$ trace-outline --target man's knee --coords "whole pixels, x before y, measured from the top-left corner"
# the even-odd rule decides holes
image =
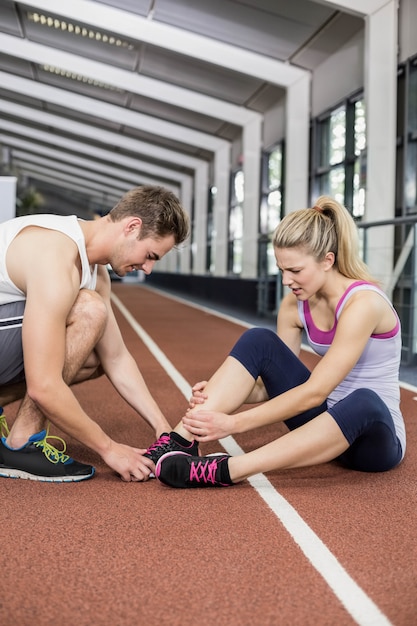
[[[104,327],[108,314],[106,305],[103,299],[96,291],[85,289],[81,289],[77,298],[71,310],[68,320],[69,323],[73,323],[81,320],[85,322],[91,323],[93,327]]]
[[[83,366],[77,374],[71,384],[71,385],[80,383],[99,378],[105,374],[104,370],[100,363],[96,367],[87,365]]]
[[[95,379],[100,377],[104,375],[105,373],[103,368],[101,364],[99,364],[97,368],[94,370],[92,372],[88,379],[89,380]]]

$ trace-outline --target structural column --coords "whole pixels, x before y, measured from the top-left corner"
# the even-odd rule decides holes
[[[261,116],[254,116],[243,128],[243,163],[244,185],[243,220],[242,259],[242,268],[241,277],[248,279],[257,277],[258,242],[259,222],[260,188],[261,155],[262,145],[262,120]]]
[[[215,163],[214,164],[213,181],[213,185],[215,188],[215,195],[213,199],[213,218],[214,240],[213,257],[214,265],[214,276],[218,277],[225,276],[227,272],[228,227],[229,206],[230,192],[230,167],[231,151],[230,144],[217,151]]]
[[[311,79],[310,74],[306,74],[287,87],[286,102],[286,138],[285,161],[285,212],[287,213],[309,206],[308,197],[308,191],[309,173],[308,169],[309,161],[309,132]]]
[[[396,122],[397,66],[397,1],[391,0],[374,12],[366,17],[365,56],[365,97],[367,128],[367,167],[366,222],[393,218],[395,207]],[[374,275],[385,285],[391,275],[393,264],[393,227],[369,229],[367,245],[367,261]]]

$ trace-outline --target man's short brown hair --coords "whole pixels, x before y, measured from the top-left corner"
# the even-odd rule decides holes
[[[176,195],[162,186],[143,185],[126,192],[109,214],[110,219],[115,222],[119,221],[125,217],[130,216],[140,217],[142,221],[141,239],[148,237],[165,237],[173,234],[176,246],[180,244],[189,236],[189,218]]]

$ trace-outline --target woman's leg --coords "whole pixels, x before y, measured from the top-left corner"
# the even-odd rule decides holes
[[[230,457],[228,463],[231,482],[238,482],[257,473],[316,465],[330,461],[339,456],[348,449],[349,443],[333,418],[327,411],[287,433],[276,440],[258,449],[240,456]]]
[[[276,440],[251,452],[238,456],[230,457],[223,455],[212,457],[198,457],[174,454],[162,458],[156,469],[156,474],[163,483],[176,487],[220,487],[239,482],[257,473],[316,465],[337,459],[351,469],[372,472],[386,471],[394,467],[401,461],[402,455],[401,445],[396,435],[393,420],[385,404],[374,392],[367,389],[359,389],[337,403],[333,407]]]
[[[201,406],[204,410],[212,410],[230,414],[243,405],[248,399],[255,386],[258,379],[262,379],[267,395],[266,399],[274,397],[305,382],[311,374],[309,370],[272,330],[258,328],[254,328],[245,332],[239,339],[222,365],[209,380],[204,390],[208,397]],[[147,450],[147,455],[156,463],[161,456],[172,450],[179,450],[194,455],[198,454],[198,443],[193,434],[186,429],[181,420],[170,435],[165,434]],[[326,402],[319,406],[284,422],[291,430],[312,419],[326,410]]]
[[[359,389],[334,405],[331,409],[266,446],[247,454],[229,459],[229,469],[231,480],[237,482],[255,473],[314,465],[337,459],[345,466],[358,471],[378,472],[392,469],[400,462],[402,454],[401,446],[395,432],[394,424],[389,411],[384,402],[373,391],[366,389]]]
[[[402,448],[395,431],[393,419],[386,405],[376,393],[368,389],[358,389],[332,407],[329,412],[335,420],[349,442],[349,448],[339,456],[340,462],[347,467],[360,471],[377,472],[390,470],[402,460]]]
[[[273,331],[260,328],[254,328],[245,332],[237,342],[224,362],[209,380],[204,390],[208,397],[202,407],[206,410],[214,410],[229,414],[241,407],[246,401],[254,387],[258,378],[262,379],[269,398],[274,397],[306,381],[310,375],[310,371],[304,365]],[[319,414],[326,408],[325,404],[318,408],[314,409],[286,422],[287,426],[291,429]],[[184,429],[180,422],[174,430],[185,438],[190,439],[190,433]]]

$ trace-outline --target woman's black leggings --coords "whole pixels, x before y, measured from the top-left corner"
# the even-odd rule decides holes
[[[360,471],[377,472],[389,470],[398,464],[402,457],[401,445],[397,437],[392,417],[386,405],[376,393],[366,388],[359,388],[328,409],[326,402],[319,406],[298,414],[284,421],[288,428],[293,430],[326,411],[334,418],[350,445],[347,451],[337,458],[347,467]],[[305,382],[310,377],[310,371],[273,331],[261,328],[254,328],[245,332],[232,349],[230,355],[239,361],[255,379],[261,377],[270,399]]]

